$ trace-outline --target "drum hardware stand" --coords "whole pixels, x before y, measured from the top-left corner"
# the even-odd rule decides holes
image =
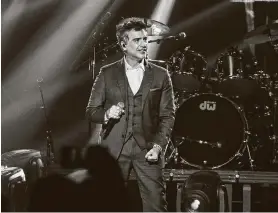
[[[89,58],[89,71],[90,71],[92,75],[92,79],[96,78],[95,77],[95,62],[96,58],[95,49],[95,45],[93,48],[93,57],[92,59],[90,55]]]
[[[250,148],[247,142],[246,141],[246,146],[249,160],[251,170],[254,170],[254,166],[253,163],[254,161],[251,156]]]
[[[188,137],[181,137],[180,140],[181,140],[179,144],[180,145],[181,145],[186,141],[190,142],[191,143],[196,143],[202,145],[206,145],[212,148],[222,148],[223,143],[222,143],[218,141],[215,143],[213,143],[208,141],[202,140],[191,139]]]
[[[104,48],[97,52],[96,53],[96,49],[94,45],[93,48],[93,57],[89,56],[88,63],[89,67],[88,65],[89,72],[91,72],[93,83],[95,79],[95,71],[96,59],[96,55],[97,55],[103,52],[104,51],[108,50],[108,49],[116,47],[118,44],[118,42],[117,42],[115,43],[114,43]],[[91,121],[88,121],[88,133],[89,137],[91,137],[92,131],[92,125]]]
[[[253,165],[254,159],[253,161],[250,149],[248,142],[248,139],[244,140],[244,142],[246,145],[248,157],[249,162],[251,170],[254,170],[254,163]],[[252,134],[248,131],[245,131],[248,136],[249,136]]]
[[[178,165],[178,153],[177,148],[174,148],[174,149],[169,156],[169,157],[165,159],[166,161],[165,160],[165,165],[168,165],[173,158],[176,165],[177,163]]]
[[[242,78],[244,77],[244,68],[245,70],[244,66],[243,59],[244,61],[243,52],[242,50],[238,50],[238,53],[239,57],[238,55],[240,63],[240,67],[237,69],[238,75],[237,77]]]
[[[114,48],[118,46],[118,42],[115,42],[110,45],[102,49],[95,53],[95,55],[97,55],[104,51],[106,51],[110,49]]]
[[[278,138],[276,118],[277,113],[277,109],[278,99],[277,94],[274,94],[271,90],[272,89],[274,89],[275,85],[275,79],[272,80],[274,81],[271,86],[270,92],[270,96],[272,96],[273,102],[273,125],[272,123],[273,134],[270,138],[273,142],[273,158],[272,163],[274,164],[278,164]],[[268,35],[270,42],[270,43],[274,50],[277,55],[278,55],[278,43],[276,44],[275,45],[274,41],[273,37],[277,37],[278,35],[274,35],[276,36],[271,35],[271,30],[269,26],[268,27]]]
[[[173,158],[174,158],[175,165],[176,164],[178,164],[178,149],[175,147],[174,146],[171,139],[169,139],[168,143],[165,149],[163,154],[165,161],[165,165],[168,165]],[[169,149],[171,150],[172,149],[168,147],[172,147],[173,149],[170,153],[169,157],[166,157],[167,155],[166,151]]]
[[[277,127],[276,119],[277,111],[278,97],[273,97],[273,127],[272,125],[273,130],[273,134],[271,138],[271,139],[273,142],[273,158],[272,163],[277,164],[278,164],[278,144],[277,129],[276,131]]]
[[[46,135],[47,147],[46,162],[46,166],[49,166],[55,162],[54,151],[53,141],[50,128],[49,121],[46,111],[46,107],[45,105],[44,98],[41,86],[40,85],[41,82],[43,82],[43,79],[41,78],[39,79],[37,79],[38,84],[41,96],[42,104],[41,109],[43,109],[44,113],[44,115],[46,123]]]
[[[270,43],[276,53],[278,54],[278,43],[276,44],[274,43],[275,39],[274,41],[273,37],[278,37],[278,35],[271,35],[271,30],[269,26],[268,28],[268,35]]]
[[[95,71],[96,61],[96,55],[98,55],[103,52],[116,47],[118,44],[118,42],[115,42],[110,45],[96,52],[96,49],[94,45],[93,48],[93,57],[91,56],[89,56],[89,58],[86,62],[86,64],[88,60],[88,66],[89,64],[88,68],[91,73],[93,82],[94,82],[96,75]],[[92,122],[90,121],[88,121],[88,133],[89,137],[91,137],[92,131]]]
[[[94,81],[95,75],[95,58],[96,60],[95,55],[95,45],[93,48],[93,57],[92,59],[90,55],[88,61],[89,64],[89,67],[88,68],[91,73],[93,81]],[[88,121],[88,129],[89,137],[91,137],[92,126],[91,121]]]

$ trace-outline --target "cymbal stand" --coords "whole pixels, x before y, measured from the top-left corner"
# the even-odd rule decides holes
[[[273,101],[273,122],[272,126],[273,130],[273,134],[271,138],[271,139],[273,142],[273,156],[272,163],[274,164],[278,164],[278,136],[277,127],[278,129],[276,117],[277,116],[277,112],[278,98],[274,91],[275,83],[275,79],[273,79],[273,82],[271,86],[272,91],[270,91]],[[276,44],[275,44],[273,39],[273,35],[271,35],[271,30],[269,27],[268,31],[268,35],[270,40],[270,43],[274,50],[277,56],[278,56],[278,43]],[[278,36],[278,35],[274,35],[277,36]]]
[[[273,156],[272,163],[277,164],[278,164],[278,144],[277,127],[278,129],[277,124],[277,118],[276,120],[277,113],[278,97],[273,97],[273,122],[272,126],[273,130],[273,136],[272,134],[271,139],[273,142]]]
[[[179,162],[179,156],[177,147],[175,147],[171,139],[169,139],[165,149],[163,153],[164,162],[164,166],[167,166],[168,165],[173,161],[176,166]]]
[[[96,56],[102,53],[118,46],[118,42],[115,42],[110,45],[96,52],[96,49],[94,45],[93,50],[93,56],[89,56],[89,58],[90,59],[86,60],[86,64],[88,61],[89,66],[89,70],[92,74],[92,79],[94,80],[96,75],[95,70],[96,60]]]
[[[271,36],[271,31],[272,30],[268,29],[268,35],[270,42],[270,43],[274,50],[277,55],[278,53],[278,43],[275,44],[273,38],[274,37],[278,37],[278,35],[273,36],[272,34]]]
[[[95,77],[96,75],[95,71],[96,61],[96,55],[98,55],[103,52],[116,47],[118,46],[118,42],[115,42],[113,43],[107,47],[106,47],[102,49],[97,52],[96,51],[95,45],[93,48],[93,57],[89,56],[89,59],[85,61],[87,63],[88,62],[89,67],[88,67],[90,72],[91,72],[93,82],[95,81]],[[92,125],[91,121],[88,121],[88,129],[89,137],[91,137],[92,131]]]
[[[251,154],[250,147],[248,143],[248,141],[246,141],[246,146],[248,157],[249,162],[251,170],[254,170],[254,164],[253,163],[254,161]]]
[[[44,81],[43,80],[41,77],[41,79],[37,79],[37,81],[39,88],[41,96],[42,104],[41,109],[43,109],[44,113],[45,120],[46,124],[46,135],[47,147],[46,162],[46,166],[48,166],[54,163],[55,162],[54,151],[53,141],[50,128],[49,121],[46,111],[46,107],[45,105],[43,93],[40,83]]]
[[[118,41],[114,42],[108,46],[102,49],[95,53],[97,55],[105,51],[107,51],[114,48],[118,46],[118,42],[116,42]]]
[[[89,58],[89,62],[88,60],[89,64],[89,71],[90,71],[92,75],[92,79],[96,78],[95,77],[95,67],[96,61],[95,63],[96,58],[95,45],[93,48],[93,59],[90,55]]]

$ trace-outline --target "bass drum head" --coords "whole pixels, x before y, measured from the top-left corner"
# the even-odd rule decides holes
[[[228,163],[238,155],[243,149],[245,147],[244,142],[247,138],[246,132],[248,128],[246,120],[244,115],[238,107],[233,102],[226,98],[219,95],[206,93],[204,94],[197,94],[193,95],[184,101],[176,112],[176,117],[173,132],[173,139],[178,149],[180,157],[188,164],[198,168],[218,168]]]

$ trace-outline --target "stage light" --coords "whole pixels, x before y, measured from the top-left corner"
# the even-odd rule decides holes
[[[216,212],[220,211],[219,205],[220,201],[220,190],[222,186],[220,177],[217,172],[211,171],[201,171],[191,174],[188,179],[184,183],[181,194],[181,212]]]

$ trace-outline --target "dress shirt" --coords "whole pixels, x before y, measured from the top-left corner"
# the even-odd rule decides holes
[[[140,64],[139,64],[135,67],[131,67],[127,62],[125,58],[124,57],[125,64],[125,68],[126,74],[129,84],[130,87],[134,95],[137,93],[141,85],[143,78],[145,69],[144,64],[144,60],[142,60]]]
[[[143,78],[145,69],[144,64],[144,60],[142,60],[140,64],[139,64],[135,67],[131,67],[127,62],[124,56],[125,69],[126,75],[131,89],[134,95],[137,93],[141,85]],[[105,112],[104,121],[106,124],[108,121],[108,117],[106,113]]]

